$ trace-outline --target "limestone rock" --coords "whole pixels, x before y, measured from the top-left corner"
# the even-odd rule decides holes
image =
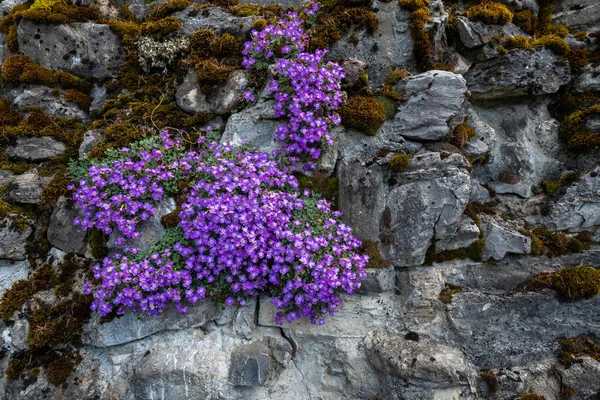
[[[365,73],[367,66],[365,62],[358,60],[351,59],[343,62],[342,66],[344,71],[346,75],[345,80],[346,83],[351,86],[357,83],[362,75]]]
[[[583,68],[582,74],[578,75],[574,82],[574,90],[581,93],[600,90],[600,65],[592,66],[593,65],[588,65]]]
[[[99,79],[113,77],[116,71],[125,61],[124,51],[118,36],[111,31],[108,25],[90,22],[55,25],[46,25],[36,24],[28,20],[22,19],[17,30],[19,41],[19,50],[25,55],[31,58],[37,63],[49,69],[66,71],[81,76]]]
[[[236,146],[246,143],[257,148],[260,152],[271,152],[279,148],[279,144],[275,140],[275,131],[282,122],[275,120],[274,115],[275,100],[269,100],[267,101],[260,101],[251,107],[246,108],[240,112],[231,115],[227,122],[221,141],[222,144],[228,144]]]
[[[14,323],[10,328],[11,347],[17,351],[27,350],[28,346],[26,341],[29,331],[29,324],[28,320],[24,319],[17,319]]]
[[[258,341],[250,344],[239,347],[233,350],[231,357],[231,363],[229,377],[229,381],[232,385],[253,387],[256,386],[263,386],[270,377],[273,369],[273,363],[269,348],[264,344]]]
[[[494,37],[498,36],[504,39],[514,36],[523,35],[523,33],[518,27],[511,23],[504,25],[489,25],[479,21],[471,21],[464,17],[456,17],[456,28],[458,31],[460,40],[464,46],[470,49],[485,45],[491,41]]]
[[[355,292],[358,294],[377,293],[389,291],[394,291],[396,287],[396,274],[393,267],[386,268],[372,268],[364,269],[368,276],[361,281],[361,287]]]
[[[90,130],[85,132],[82,142],[79,149],[79,154],[80,158],[86,158],[88,153],[94,149],[97,145],[101,143],[105,132],[101,129],[96,129],[94,130]]]
[[[407,99],[398,106],[397,113],[393,121],[393,127],[397,133],[407,138],[418,140],[438,140],[443,138],[451,132],[464,119],[468,106],[468,92],[464,78],[451,72],[434,70],[405,78],[393,87]]]
[[[11,158],[19,158],[35,162],[48,160],[53,157],[61,156],[66,154],[66,148],[64,144],[50,137],[18,137],[15,146],[9,146],[4,153]]]
[[[24,111],[29,107],[40,107],[43,111],[52,116],[73,119],[80,121],[87,121],[89,117],[88,113],[80,109],[75,103],[65,100],[64,98],[55,96],[50,88],[43,86],[33,85],[23,89],[14,99],[13,103],[20,111]]]
[[[79,225],[74,225],[73,221],[77,216],[81,216],[81,211],[77,208],[73,208],[73,202],[62,196],[58,199],[50,219],[47,232],[47,238],[51,245],[67,253],[75,253],[80,255],[84,255],[86,248],[86,242],[85,238],[86,234]]]
[[[596,32],[600,31],[600,4],[594,0],[561,0],[557,2],[557,8],[553,16],[553,22],[557,24],[562,24],[573,28],[577,31]]]
[[[9,191],[8,198],[10,200],[17,203],[32,204],[40,204],[42,194],[45,187],[53,177],[49,176],[42,176],[35,172],[28,172],[21,175],[17,175],[13,177],[12,181],[8,186]]]
[[[436,242],[436,252],[438,252],[449,250],[454,250],[467,247],[479,238],[480,231],[478,227],[471,217],[467,216],[463,216],[463,217],[459,224],[456,232],[452,236]]]
[[[180,20],[182,24],[181,33],[187,36],[200,29],[209,29],[218,34],[222,34],[227,32],[239,37],[243,37],[253,29],[253,25],[256,20],[260,18],[256,16],[241,17],[237,17],[224,11],[224,10],[218,7],[209,7],[199,11],[193,6],[186,7],[186,9],[173,14],[173,16]]]
[[[28,278],[30,270],[30,265],[28,260],[20,261],[15,261],[1,260],[0,258],[0,296],[4,294],[7,290],[11,288],[16,281]]]
[[[508,254],[528,254],[531,250],[531,239],[528,237],[517,232],[506,229],[494,222],[485,222],[484,228],[486,245],[483,254],[483,259],[501,260]]]
[[[4,259],[16,261],[21,260],[25,260],[27,256],[26,249],[27,240],[32,232],[31,221],[16,214],[9,214],[0,221],[0,259]]]
[[[248,82],[245,71],[240,70],[232,72],[225,84],[213,90],[209,93],[203,93],[199,88],[197,82],[197,76],[194,69],[190,69],[183,82],[177,87],[176,98],[178,106],[188,113],[214,113],[218,115],[224,115],[228,114],[242,103],[244,90]]]

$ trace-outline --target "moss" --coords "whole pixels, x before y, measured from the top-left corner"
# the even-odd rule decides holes
[[[195,68],[197,76],[197,80],[200,90],[206,93],[211,91],[214,86],[225,83],[228,78],[230,73],[234,71],[237,67],[221,63],[213,59],[201,60],[195,64]]]
[[[546,194],[551,194],[564,187],[568,186],[580,180],[580,173],[576,172],[569,172],[561,177],[559,180],[553,180],[545,181],[541,182],[541,186]]]
[[[576,392],[573,387],[572,387],[561,382],[560,388],[559,399],[560,400],[571,400],[576,396]]]
[[[564,297],[571,300],[586,298],[591,298],[600,292],[600,270],[589,266],[582,265],[562,269],[552,274],[552,284],[555,289]]]
[[[590,248],[593,244],[591,236],[588,232],[581,232],[574,236],[570,236],[563,232],[554,232],[545,227],[538,227],[529,231],[523,232],[532,238],[532,254],[537,255],[546,255],[550,257],[579,252]]]
[[[6,377],[9,381],[19,379],[22,373],[34,363],[32,357],[26,354],[21,356],[15,356],[10,359],[5,373]]]
[[[148,21],[141,25],[141,35],[160,35],[164,36],[174,32],[180,29],[182,25],[180,21],[174,17],[170,16],[165,18],[154,21]]]
[[[401,80],[409,76],[409,73],[403,68],[399,68],[395,69],[387,75],[384,81],[387,84],[391,86],[395,85],[397,83]]]
[[[474,129],[469,125],[465,122],[460,123],[462,124],[457,125],[453,132],[452,136],[449,142],[457,147],[461,148],[472,138],[476,137],[476,133]]]
[[[99,230],[95,229],[90,232],[90,248],[92,257],[96,259],[102,259],[108,255],[108,249],[106,243],[108,239],[108,235]]]
[[[424,7],[428,7],[430,1],[426,0],[398,0],[400,7],[409,11],[415,11],[420,8]]]
[[[141,29],[140,25],[134,22],[128,21],[122,21],[113,19],[108,21],[108,25],[112,32],[113,32],[120,37],[125,45],[133,45],[137,40],[141,34]]]
[[[531,46],[529,41],[526,37],[522,36],[518,36],[510,37],[505,40],[504,46],[508,49],[525,49],[530,47]]]
[[[503,55],[507,55],[508,53],[508,52],[503,46],[499,46],[495,49],[497,50],[499,54]]]
[[[586,124],[587,120],[590,116],[600,114],[600,105],[595,105],[583,110],[575,112],[567,116],[562,122],[559,129],[559,134],[567,143],[568,149],[579,151],[588,150],[588,151],[600,145],[600,133],[590,131],[586,129]]]
[[[409,28],[413,42],[413,54],[419,71],[424,72],[432,69],[433,65],[431,59],[431,37],[424,31],[425,23],[429,20],[430,14],[428,7],[424,6],[413,10],[409,17]]]
[[[13,314],[17,310],[35,294],[40,291],[48,290],[58,283],[58,277],[51,266],[46,265],[39,268],[33,273],[30,279],[26,280],[20,280],[14,283],[12,287],[5,292],[0,301],[0,318],[5,321],[12,319]]]
[[[486,24],[492,24],[503,25],[512,21],[513,15],[511,11],[504,5],[496,2],[488,1],[471,5],[467,10],[467,14],[470,19],[476,21],[480,21]]]
[[[178,11],[181,11],[193,3],[188,0],[170,0],[152,8],[149,13],[147,19],[155,21],[164,18]]]
[[[396,113],[396,101],[400,100],[402,97],[393,91],[390,92],[382,89],[376,97],[377,101],[384,107],[387,120],[393,120]],[[384,89],[390,87],[384,86]]]
[[[377,100],[374,96],[355,96],[348,99],[341,109],[340,114],[342,118],[342,123],[345,127],[357,129],[370,136],[375,135],[382,124],[387,118],[385,109]]]
[[[70,183],[66,175],[64,169],[54,176],[46,186],[43,191],[41,197],[40,207],[48,211],[51,211],[56,203],[59,197],[65,195],[67,191],[67,187]]]
[[[564,38],[569,34],[569,30],[566,26],[557,24],[558,25],[553,25],[548,27],[547,30],[547,34],[556,36],[560,38]]]
[[[69,356],[59,355],[47,366],[47,376],[48,382],[54,385],[59,385],[63,384],[74,370],[76,366],[76,362]]]
[[[181,219],[179,216],[181,210],[178,206],[174,211],[161,217],[161,221],[163,225],[167,228],[171,228],[176,227],[179,223]]]
[[[537,17],[529,10],[524,10],[515,13],[512,22],[523,30],[527,33],[532,34],[536,31],[537,27]]]
[[[390,266],[390,262],[384,259],[381,254],[379,250],[379,243],[372,241],[362,241],[362,252],[368,256],[369,260],[366,266],[368,268],[386,268]]]
[[[572,72],[578,72],[586,65],[590,62],[588,55],[588,51],[587,48],[578,48],[576,49],[571,49],[568,54],[567,58]]]
[[[284,10],[282,6],[278,4],[242,4],[238,5],[235,5],[228,8],[227,11],[232,14],[239,17],[256,16],[261,16],[271,21],[278,19],[282,15]]]
[[[495,393],[499,390],[500,387],[498,379],[496,375],[493,371],[487,370],[483,370],[478,372],[478,373],[480,377],[486,384],[490,392]]]
[[[391,170],[396,171],[403,171],[409,165],[412,158],[412,156],[408,154],[397,154],[392,157],[391,158],[389,163],[390,165]]]
[[[66,100],[73,102],[79,106],[82,110],[88,110],[92,102],[92,98],[84,93],[74,89],[70,89],[64,96]]]
[[[318,194],[331,202],[334,209],[337,209],[337,199],[339,191],[339,182],[338,178],[330,178],[325,172],[317,171],[310,177],[300,173],[296,175],[301,190],[307,189],[314,193]]]
[[[459,248],[459,249],[443,251],[437,254],[435,252],[435,245],[430,246],[430,250],[428,250],[428,265],[432,262],[443,262],[456,259],[464,259],[468,258],[475,261],[481,261],[483,256],[483,251],[485,247],[485,240],[481,239],[477,239],[469,246],[465,248]]]
[[[552,50],[555,54],[564,56],[568,54],[570,50],[568,43],[563,39],[557,36],[551,35],[546,35],[531,41],[531,46],[542,46]]]
[[[21,18],[28,19],[39,24],[63,24],[75,22],[82,22],[99,20],[101,16],[98,7],[94,6],[74,6],[63,0],[48,2],[42,6],[35,6],[41,3],[39,0],[36,0],[30,8],[19,12],[18,14]]]
[[[451,304],[452,297],[455,293],[456,294],[464,292],[464,286],[454,285],[446,282],[438,297],[441,302],[445,304]]]
[[[581,31],[574,34],[575,39],[576,39],[580,41],[584,41],[586,40],[588,36],[587,32],[583,31]]]
[[[259,19],[255,21],[253,25],[253,30],[262,31],[267,25],[267,21],[264,19]]]
[[[525,393],[520,395],[517,400],[544,400],[546,399],[542,396],[535,393],[529,392],[531,393]]]
[[[11,52],[15,53],[19,51],[18,40],[17,27],[18,26],[14,25],[9,28],[9,29],[5,39],[6,44]]]
[[[216,57],[228,57],[228,56],[241,54],[243,47],[243,40],[229,33],[225,33],[225,34],[215,37],[214,41],[210,45],[209,50],[211,56]]]
[[[0,99],[0,126],[10,125],[13,126],[17,124],[22,121],[23,117],[13,108],[11,104],[8,99]]]
[[[572,365],[576,360],[576,358],[586,356],[600,362],[600,344],[595,339],[588,337],[576,337],[574,338],[567,338],[560,341],[560,349],[557,357],[560,363],[568,367]]]

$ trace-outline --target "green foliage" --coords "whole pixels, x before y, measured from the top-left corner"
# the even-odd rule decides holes
[[[486,24],[492,24],[503,25],[512,21],[513,13],[505,6],[503,4],[491,1],[485,1],[485,2],[473,4],[467,10],[467,14],[470,19],[476,21],[480,21]]]
[[[438,297],[441,302],[445,304],[451,304],[452,299],[452,295],[464,292],[464,287],[462,286],[456,285],[446,282],[444,287],[440,292],[439,296]]]
[[[340,111],[342,119],[342,123],[345,127],[357,129],[370,136],[374,136],[387,117],[386,112],[383,106],[379,103],[375,97],[369,96],[355,96],[349,98]]]
[[[298,180],[300,190],[307,189],[332,203],[332,209],[337,209],[337,201],[339,190],[339,182],[338,178],[331,178],[326,174],[320,171],[316,171],[310,177],[300,173],[294,174]]]

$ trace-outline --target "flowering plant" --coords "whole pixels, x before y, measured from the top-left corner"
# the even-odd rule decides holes
[[[114,311],[120,315],[128,308],[156,315],[171,301],[180,312],[187,312],[187,304],[208,296],[228,306],[245,304],[248,299],[262,293],[268,293],[279,310],[275,318],[278,323],[308,316],[312,323],[324,323],[324,316],[335,312],[341,301],[341,292],[353,293],[365,275],[366,256],[356,253],[361,241],[352,236],[352,229],[339,222],[340,213],[331,210],[330,204],[307,192],[299,193],[297,180],[288,169],[280,168],[269,155],[207,142],[200,137],[195,150],[187,151],[183,144],[165,131],[122,149],[108,151],[105,160],[94,162],[85,169],[72,167],[72,177],[79,182],[71,186],[74,199],[83,212],[83,217],[75,221],[84,229],[97,228],[106,233],[118,231],[126,238],[135,238],[140,234],[136,229],[139,222],[154,215],[156,203],[165,197],[183,194],[179,214],[180,220],[176,227],[168,229],[163,239],[144,255],[133,247],[105,259],[93,267],[94,281],[85,283],[85,291],[94,294],[93,308],[104,316]]]
[[[267,91],[274,94],[276,99],[275,116],[288,118],[288,123],[279,127],[276,132],[276,136],[283,144],[283,148],[291,162],[298,162],[300,156],[307,155],[314,160],[319,158],[321,145],[332,145],[331,128],[342,121],[335,111],[343,102],[343,93],[341,89],[341,82],[345,75],[341,65],[323,60],[327,50],[318,50],[312,53],[306,51],[310,34],[304,30],[305,23],[296,12],[288,12],[285,19],[280,20],[276,25],[269,25],[261,31],[252,30],[252,40],[245,43],[243,64],[245,68],[266,69],[274,63],[273,76],[268,84]],[[310,1],[302,14],[310,18],[318,12],[318,2]],[[250,91],[246,91],[245,98],[254,102],[254,94]],[[312,161],[307,164],[308,168],[315,167]]]

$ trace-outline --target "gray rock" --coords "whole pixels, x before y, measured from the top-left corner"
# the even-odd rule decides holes
[[[174,211],[177,206],[174,198],[163,198],[155,207],[155,214],[151,216],[146,220],[139,222],[135,230],[140,233],[139,239],[133,239],[127,238],[122,246],[115,243],[118,238],[122,237],[121,233],[115,230],[110,234],[107,246],[111,251],[121,250],[125,248],[137,248],[140,254],[148,252],[152,246],[160,242],[165,232],[165,229],[161,222],[161,217]]]
[[[14,98],[13,102],[17,109],[23,112],[29,107],[41,107],[46,113],[55,117],[59,117],[73,119],[80,121],[88,121],[89,115],[78,107],[75,103],[68,101],[60,97],[55,96],[50,88],[43,86],[33,85],[22,90]]]
[[[523,198],[530,198],[533,194],[531,186],[523,183],[510,184],[502,182],[495,181],[493,182],[489,182],[488,184],[491,190],[492,190],[497,194],[514,194],[519,196]]]
[[[598,115],[593,115],[588,118],[588,119],[585,126],[587,130],[594,132],[600,132],[600,116]]]
[[[477,21],[471,21],[464,17],[456,17],[456,28],[458,31],[460,40],[464,46],[470,49],[485,45],[491,41],[494,37],[498,36],[503,39],[524,34],[518,27],[511,23],[504,25],[490,25]]]
[[[467,73],[470,68],[472,64],[468,59],[458,53],[455,53],[452,59],[452,66],[453,64],[452,72],[456,74],[460,74],[463,75]]]
[[[23,4],[27,3],[27,0],[3,0],[0,4],[0,16],[2,17],[7,15],[11,10],[14,6]]]
[[[519,50],[511,51],[508,55],[480,63],[471,68],[465,76],[469,89],[474,97],[480,99],[494,99],[514,96],[547,94],[557,92],[561,86],[569,82],[571,78],[568,71],[568,66],[557,62],[559,58],[551,51],[547,49],[537,50]]]
[[[586,65],[581,73],[576,78],[574,82],[574,90],[581,93],[585,92],[596,91],[600,91],[600,65],[593,66],[591,65]]]
[[[405,78],[393,87],[407,99],[399,104],[398,111],[393,121],[393,128],[401,135],[407,138],[419,140],[438,140],[443,138],[451,132],[465,118],[468,105],[468,92],[464,78],[451,72],[434,70]]]
[[[446,34],[446,30],[448,23],[448,14],[445,9],[442,0],[436,0],[429,3],[430,18],[429,18],[424,27],[424,32],[427,32],[431,39],[431,58],[433,62],[443,62],[446,53],[448,49],[448,46]]]
[[[490,201],[490,195],[489,191],[480,184],[476,179],[472,179],[471,186],[471,194],[470,201],[473,202],[485,203]]]
[[[210,99],[214,105],[214,113],[218,115],[227,115],[233,110],[241,105],[244,100],[243,96],[244,92],[244,89],[248,83],[248,78],[246,72],[242,70],[232,72],[229,76],[228,79],[224,86],[215,90]]]
[[[25,55],[30,57],[37,63],[49,69],[66,71],[78,75],[93,78],[100,79],[114,76],[115,72],[125,61],[125,55],[119,37],[111,31],[108,25],[98,24],[91,22],[56,25],[38,25],[28,20],[22,19],[17,30],[19,41],[19,50]],[[53,51],[45,51],[46,47]]]
[[[200,91],[198,87],[195,69],[191,68],[188,72],[182,83],[177,86],[176,95],[176,101],[178,106],[183,110],[189,113],[210,112],[211,106],[206,98],[206,94]]]
[[[108,93],[106,87],[103,85],[95,84],[92,89],[90,95],[92,98],[92,102],[89,109],[91,113],[97,113],[102,107],[108,98]]]
[[[9,214],[0,221],[0,259],[4,259],[16,261],[25,260],[27,256],[26,247],[27,241],[32,232],[31,221],[23,217],[16,214]]]
[[[14,176],[12,181],[8,186],[9,191],[8,198],[9,200],[17,203],[32,204],[39,204],[41,200],[41,196],[45,187],[51,180],[53,176],[41,176],[36,171]]]
[[[58,200],[51,216],[47,232],[47,238],[51,245],[67,253],[74,253],[80,255],[84,255],[86,248],[86,234],[79,225],[74,225],[73,222],[77,216],[82,216],[82,212],[78,209],[73,207],[73,202],[61,196]]]
[[[381,292],[394,291],[396,287],[396,273],[394,267],[390,267],[386,268],[369,268],[365,270],[368,276],[361,281],[361,287],[355,292],[358,294],[377,293]]]
[[[88,153],[93,150],[96,146],[102,142],[104,135],[104,130],[100,129],[96,129],[94,130],[90,130],[85,132],[83,140],[79,148],[79,158],[86,158]]]
[[[205,299],[189,306],[189,312],[186,316],[178,312],[174,306],[167,307],[160,316],[151,316],[135,313],[128,309],[123,316],[115,318],[109,322],[102,323],[97,315],[93,316],[92,320],[84,327],[83,340],[88,345],[96,347],[108,347],[133,342],[157,333],[167,331],[201,327],[218,316],[219,312],[215,304],[211,300]]]
[[[330,134],[332,138],[333,142],[331,146],[326,146],[322,150],[321,154],[317,162],[317,170],[318,170],[330,176],[332,175],[335,169],[339,155],[341,138],[345,133],[343,126],[339,125],[330,129]]]
[[[517,10],[529,10],[533,12],[533,13],[537,15],[539,8],[539,6],[535,0],[499,0],[499,2]]]
[[[351,59],[343,62],[342,66],[346,75],[345,80],[346,83],[351,86],[357,83],[362,75],[365,73],[367,66],[365,62],[358,60]]]
[[[376,333],[367,339],[366,343],[368,358],[375,368],[383,373],[413,384],[421,385],[425,382],[440,387],[447,387],[451,385],[469,385],[469,380],[475,376],[475,369],[460,350],[446,345],[434,342],[426,338],[422,337],[415,341],[396,336],[392,336],[382,333]]]
[[[16,281],[28,278],[30,270],[30,265],[28,260],[20,261],[14,261],[0,260],[0,296],[4,294]]]
[[[28,349],[27,338],[30,329],[29,325],[29,321],[26,319],[17,319],[14,323],[10,328],[11,346],[15,351],[20,351]]]
[[[483,227],[485,234],[486,245],[483,252],[483,259],[501,260],[508,254],[528,254],[531,250],[531,239],[528,237],[517,232],[506,229],[494,222],[490,221],[485,223]]]
[[[449,250],[454,250],[467,247],[479,238],[480,231],[478,227],[471,217],[467,216],[463,216],[458,227],[456,232],[452,236],[436,242],[436,252],[438,252]]]
[[[263,343],[257,341],[250,344],[239,347],[234,350],[231,355],[231,363],[229,377],[229,382],[234,385],[239,386],[246,386],[250,387],[259,386],[263,386],[270,377],[272,373],[273,363],[269,348]]]
[[[172,15],[180,20],[182,24],[180,31],[183,35],[188,36],[200,29],[209,29],[218,34],[230,33],[236,36],[243,37],[247,35],[252,29],[255,21],[260,18],[256,16],[238,17],[228,13],[218,7],[209,7],[199,11],[194,6],[190,6],[183,10]]]
[[[279,143],[275,141],[275,131],[282,122],[275,119],[274,114],[275,100],[260,101],[256,104],[230,116],[221,139],[221,144],[228,144],[236,146],[246,143],[256,148],[262,152],[271,152],[279,148]]]
[[[482,157],[489,154],[490,150],[488,145],[485,142],[478,138],[474,138],[465,143],[462,149],[466,155],[470,158],[472,162],[479,160]]]
[[[378,1],[376,5],[379,28],[373,35],[369,34],[364,30],[351,30],[339,41],[331,46],[328,56],[331,60],[340,59],[346,59],[359,60],[366,63],[370,86],[377,87],[382,84],[386,76],[399,65],[405,65],[411,61],[413,44],[408,28],[409,20],[409,12],[400,8],[397,2],[384,3]],[[353,43],[353,34],[359,39],[358,44]]]
[[[577,394],[577,398],[588,399],[593,399],[600,391],[600,382],[597,378],[600,374],[600,362],[597,361],[590,357],[584,356],[582,357],[578,357],[574,363],[569,368],[559,369],[562,380],[564,384],[576,389]]]
[[[577,31],[582,30],[590,33],[600,31],[600,4],[594,0],[559,0],[557,3],[557,8],[553,16],[553,23],[562,24],[573,28]]]
[[[50,137],[19,137],[17,140],[16,145],[7,147],[5,153],[8,157],[15,158],[19,158],[34,162],[47,160],[53,157],[61,156],[66,154],[66,148],[64,144]]]

